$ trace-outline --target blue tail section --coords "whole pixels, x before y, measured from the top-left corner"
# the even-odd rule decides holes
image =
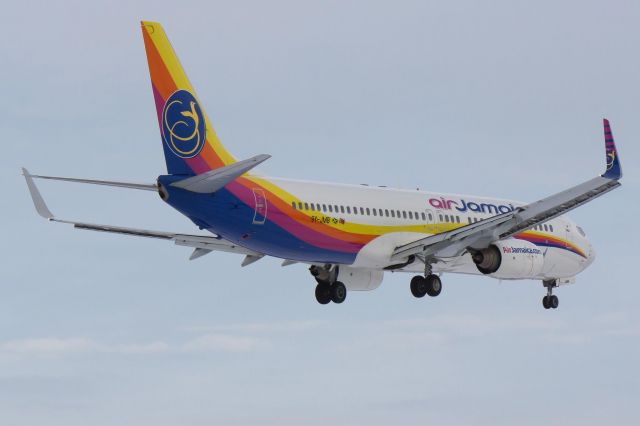
[[[602,177],[614,180],[619,180],[622,176],[622,171],[617,150],[615,144],[609,121],[605,118],[603,120],[605,141],[606,157],[606,170]]]

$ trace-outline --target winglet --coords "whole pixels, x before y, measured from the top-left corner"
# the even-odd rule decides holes
[[[606,159],[606,170],[602,177],[614,180],[619,180],[622,176],[622,171],[617,150],[615,144],[609,121],[608,119],[603,119],[605,141]]]
[[[22,168],[23,175],[25,176],[26,182],[28,187],[35,207],[38,214],[44,218],[49,220],[53,220],[54,216],[48,208],[41,195],[33,180],[32,176],[26,168]]]

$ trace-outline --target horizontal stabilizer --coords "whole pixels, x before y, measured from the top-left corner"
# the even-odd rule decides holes
[[[219,190],[229,183],[271,157],[270,155],[265,154],[261,154],[248,159],[244,160],[195,176],[191,177],[172,183],[171,186],[187,190],[188,191],[198,193],[213,193]]]

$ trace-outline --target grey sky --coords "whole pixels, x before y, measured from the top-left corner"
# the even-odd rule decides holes
[[[639,185],[638,112],[640,63],[638,59],[640,6],[634,1],[372,2],[368,1],[282,2],[4,2],[0,19],[1,80],[0,123],[6,155],[0,156],[0,175],[4,184],[0,288],[0,425],[158,425],[491,424],[636,425],[640,392],[640,319],[635,271]],[[542,286],[536,282],[499,283],[488,278],[445,275],[443,294],[437,299],[413,300],[408,288],[409,275],[388,273],[379,291],[349,295],[345,305],[318,306],[311,277],[302,265],[281,268],[277,260],[265,260],[241,269],[239,257],[218,253],[188,263],[189,250],[162,242],[84,232],[43,221],[34,213],[19,167],[39,173],[151,182],[165,170],[139,25],[140,18],[162,22],[222,141],[238,159],[265,152],[274,156],[260,168],[267,175],[375,184],[533,200],[599,174],[604,162],[601,117],[611,119],[625,174],[622,188],[571,214],[586,230],[599,255],[575,285],[559,289],[560,309],[551,312],[541,309]],[[150,193],[43,182],[40,186],[53,212],[62,217],[164,230],[195,231],[188,221]]]

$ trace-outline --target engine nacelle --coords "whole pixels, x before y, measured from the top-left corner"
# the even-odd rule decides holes
[[[379,287],[383,279],[384,272],[380,270],[376,270],[360,268],[354,268],[346,266],[339,266],[336,279],[344,284],[348,290],[359,291],[373,290]]]
[[[527,241],[515,239],[506,239],[494,243],[485,249],[479,250],[472,252],[472,258],[478,269],[482,273],[500,279],[515,279],[532,278],[538,275],[542,272],[544,263],[544,254],[538,247]]]

